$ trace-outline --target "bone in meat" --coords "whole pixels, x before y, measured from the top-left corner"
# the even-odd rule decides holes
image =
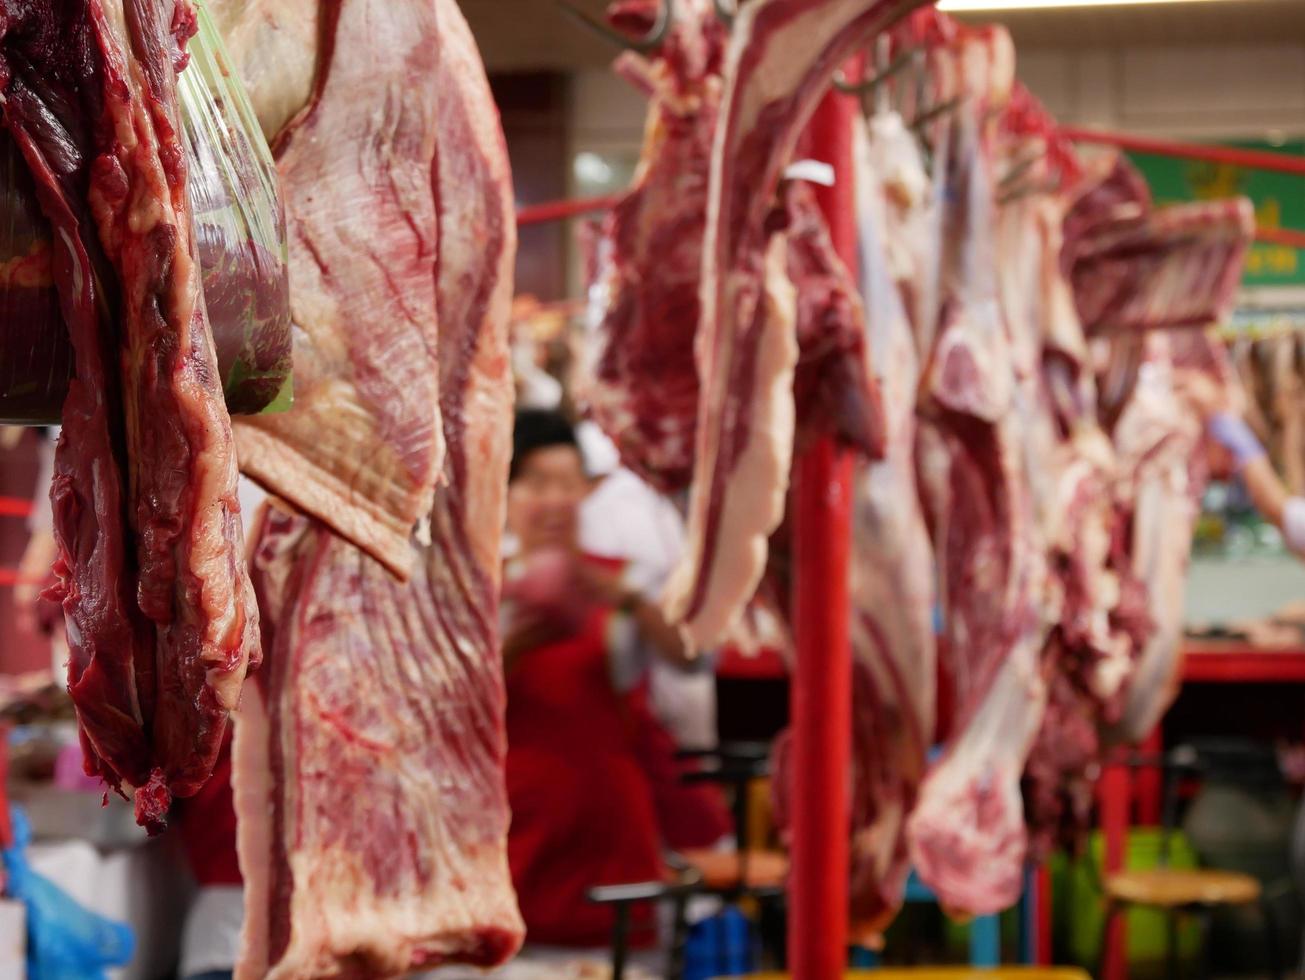
[[[257,613],[243,561],[234,449],[195,258],[176,90],[195,16],[188,3],[98,1],[75,4],[4,4],[0,63],[5,120],[34,178],[43,211],[58,235],[55,276],[75,353],[77,374],[66,402],[51,494],[58,551],[56,596],[62,601],[70,641],[69,688],[81,723],[87,770],[116,788],[135,787],[136,819],[153,831],[161,826],[172,797],[193,794],[209,776],[248,667],[258,662]]]

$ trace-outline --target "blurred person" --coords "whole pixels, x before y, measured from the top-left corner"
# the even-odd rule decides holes
[[[1179,375],[1177,385],[1179,392],[1201,416],[1205,427],[1212,470],[1216,476],[1234,475],[1239,479],[1256,511],[1279,530],[1287,547],[1299,557],[1305,558],[1305,497],[1293,496],[1273,467],[1267,451],[1243,416],[1244,395],[1230,383],[1220,383],[1205,373],[1188,371]]]
[[[613,911],[589,902],[586,893],[594,885],[659,880],[667,874],[661,851],[668,838],[653,774],[660,765],[673,766],[672,747],[647,708],[642,688],[621,691],[612,674],[633,641],[676,663],[687,656],[678,630],[666,621],[657,605],[623,582],[620,562],[597,558],[579,549],[579,508],[589,488],[575,431],[561,414],[530,409],[517,414],[508,495],[508,528],[517,549],[505,565],[503,610],[508,744],[506,775],[512,818],[508,849],[512,875],[527,928],[528,958],[543,947],[599,950],[610,942]],[[636,908],[631,922],[631,944],[648,948],[657,938],[651,908]],[[720,836],[728,826],[723,811],[704,804],[699,821],[710,825],[705,834]],[[677,811],[683,816],[705,797],[684,793]]]
[[[586,553],[623,561],[622,581],[652,603],[658,601],[669,577],[679,561],[685,545],[685,523],[674,503],[620,463],[618,449],[594,422],[582,422],[576,431],[593,488],[580,506],[579,543]],[[674,662],[634,643],[628,663],[622,664],[616,680],[625,690],[647,678],[653,711],[681,749],[711,749],[717,744],[714,657],[704,652],[686,662]]]

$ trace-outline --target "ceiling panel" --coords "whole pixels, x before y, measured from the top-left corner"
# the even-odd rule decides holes
[[[1000,20],[1011,29],[1017,44],[1030,47],[1219,44],[1226,43],[1249,44],[1261,42],[1305,43],[1305,0],[1227,0],[1221,3],[1172,4],[966,15],[965,20],[978,23]],[[564,70],[605,65],[614,53],[612,46],[594,37],[561,12],[554,0],[460,0],[491,70]],[[597,15],[603,9],[605,0],[575,0],[576,5]]]

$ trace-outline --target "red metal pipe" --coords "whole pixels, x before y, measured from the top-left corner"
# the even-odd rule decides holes
[[[517,221],[518,227],[554,221],[594,212],[610,210],[620,199],[620,194],[602,197],[556,201],[521,208],[517,213]]]
[[[18,498],[0,496],[0,517],[27,517],[33,512],[33,505],[31,501]]]
[[[1131,795],[1131,775],[1126,765],[1116,761],[1107,761],[1097,787],[1099,813],[1104,841],[1104,876],[1122,870],[1126,867]],[[1103,961],[1100,973],[1102,980],[1127,980],[1127,918],[1120,909],[1105,936],[1101,956]]]
[[[1271,152],[1205,144],[1187,143],[1088,128],[1061,126],[1058,132],[1075,142],[1108,145],[1135,152],[1224,164],[1253,169],[1305,176],[1305,157]]]
[[[797,654],[792,686],[794,799],[792,865],[789,884],[789,964],[793,980],[834,980],[843,976],[847,962],[849,854],[849,788],[851,737],[851,658],[849,636],[849,594],[851,459],[826,438],[803,454],[796,464],[794,542],[795,555],[794,610]],[[852,175],[852,123],[857,104],[831,91],[818,108],[808,131],[813,155],[833,165],[836,177],[833,187],[816,189],[835,247],[850,269],[858,267]]]
[[[1292,229],[1272,228],[1261,228],[1257,228],[1255,240],[1260,243],[1276,245],[1297,249],[1305,249],[1305,232]]]

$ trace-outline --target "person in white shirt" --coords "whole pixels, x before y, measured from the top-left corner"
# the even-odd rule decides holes
[[[624,583],[651,601],[658,601],[669,576],[679,560],[685,544],[684,522],[674,503],[620,464],[617,449],[593,422],[583,422],[576,429],[588,473],[596,484],[580,507],[579,540],[585,552],[626,562]],[[682,667],[650,654],[645,645],[634,643],[617,645],[630,654],[613,659],[613,678],[619,690],[629,690],[648,672],[653,710],[681,748],[709,748],[717,744],[714,665],[712,656],[702,653],[691,667]]]

